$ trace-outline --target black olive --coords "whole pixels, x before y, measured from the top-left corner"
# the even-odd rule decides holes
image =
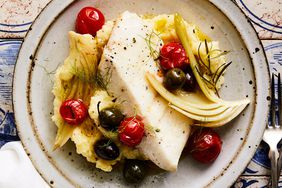
[[[169,90],[175,90],[180,88],[184,85],[185,81],[185,74],[182,70],[177,68],[174,68],[170,70],[166,73],[164,80],[164,86]]]
[[[124,118],[124,116],[119,109],[118,109],[114,107],[108,107],[110,108],[106,108],[100,111],[99,114],[100,125],[107,130],[112,130],[110,131],[117,130],[117,129],[121,122]]]
[[[185,74],[185,79],[186,77],[185,81],[185,85],[184,83],[183,89],[187,91],[194,91],[196,86],[196,82],[197,83],[194,75],[192,71],[191,69],[191,71],[187,71]]]
[[[98,157],[99,157],[105,160],[113,160],[119,157],[120,153],[119,149],[116,145],[115,143],[108,139],[104,139],[100,140],[95,143],[94,150]]]
[[[146,171],[146,166],[144,161],[138,160],[126,160],[123,171],[123,175],[125,179],[128,183],[139,183],[145,178],[147,170]]]

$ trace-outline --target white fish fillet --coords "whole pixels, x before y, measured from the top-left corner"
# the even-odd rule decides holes
[[[146,127],[145,136],[140,145],[137,146],[145,156],[161,168],[168,171],[176,171],[180,156],[189,136],[190,130],[191,120],[168,106],[168,102],[161,97],[157,93],[150,85],[145,76],[146,71],[156,75],[158,72],[158,67],[156,63],[150,55],[150,50],[147,45],[146,41],[153,31],[153,23],[148,20],[144,20],[134,13],[124,12],[117,21],[114,27],[108,43],[104,49],[101,61],[98,68],[103,78],[110,76],[109,82],[107,86],[108,92],[115,97],[120,103],[122,111],[128,116],[132,116],[136,113],[144,118],[144,122]],[[156,37],[151,42],[155,48],[160,48],[162,42]]]

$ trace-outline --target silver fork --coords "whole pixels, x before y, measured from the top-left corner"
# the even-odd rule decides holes
[[[269,157],[271,161],[271,187],[273,188],[277,188],[278,186],[278,180],[280,172],[280,169],[278,171],[278,161],[279,155],[278,151],[277,146],[282,137],[281,120],[281,92],[282,92],[281,88],[281,84],[280,73],[278,75],[278,84],[277,95],[278,103],[276,106],[275,101],[275,81],[276,77],[273,73],[272,75],[271,92],[271,99],[270,120],[270,124],[267,124],[266,129],[263,136],[263,140],[268,144],[270,149],[269,152]],[[278,109],[278,116],[276,116],[276,112]],[[279,169],[281,166],[279,163]]]

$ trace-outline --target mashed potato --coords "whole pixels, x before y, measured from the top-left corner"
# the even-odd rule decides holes
[[[69,32],[70,49],[70,53],[63,65],[58,68],[55,75],[54,87],[52,91],[55,97],[54,102],[54,114],[52,118],[58,128],[57,135],[54,147],[55,149],[64,145],[70,137],[76,145],[77,153],[82,154],[90,162],[96,163],[96,167],[106,171],[111,171],[113,166],[121,157],[113,161],[107,161],[97,157],[94,151],[94,143],[104,135],[96,127],[93,120],[89,117],[79,126],[68,125],[62,118],[59,112],[59,109],[63,101],[74,98],[82,99],[86,105],[89,105],[91,96],[93,96],[95,91],[95,77],[98,64],[103,51],[103,48],[107,42],[111,32],[114,23],[109,20],[97,34],[98,35],[94,38],[90,35],[81,35],[73,32]]]

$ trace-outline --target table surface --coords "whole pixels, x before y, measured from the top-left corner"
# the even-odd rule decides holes
[[[36,17],[50,0],[0,0],[0,147],[7,142],[11,141],[18,140],[15,124],[12,103],[12,87],[13,71],[17,56],[24,37],[30,26]],[[249,18],[255,27],[263,44],[268,60],[271,71],[275,73],[281,72],[282,58],[282,0],[235,0],[239,6]],[[242,175],[238,179],[234,186],[239,188],[254,187],[266,187],[269,177],[270,162],[267,156],[267,149],[264,143],[261,143],[257,151]],[[282,176],[280,179],[280,185],[282,188]]]

